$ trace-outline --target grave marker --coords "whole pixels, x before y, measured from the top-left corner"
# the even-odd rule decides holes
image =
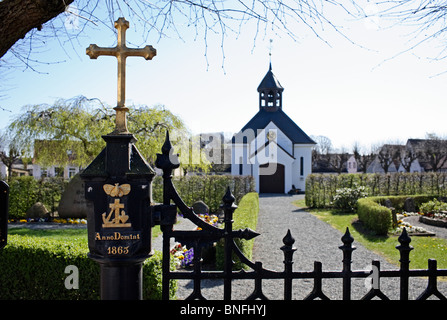
[[[70,181],[64,191],[61,197],[58,208],[58,214],[60,218],[75,218],[86,219],[88,211],[93,210],[93,206],[91,202],[87,201],[85,198],[85,185],[79,174],[76,174]]]
[[[125,33],[130,24],[123,18],[119,18],[115,23],[118,33],[118,45],[113,48],[102,48],[95,45],[90,45],[85,52],[94,60],[101,55],[110,55],[118,58],[118,100],[116,109],[116,127],[113,132],[103,136],[107,146],[80,175],[85,184],[85,198],[93,203],[93,209],[87,213],[87,220],[89,252],[89,257],[98,262],[101,268],[101,298],[106,300],[125,299],[142,299],[142,263],[151,255],[151,229],[153,225],[152,216],[152,194],[151,185],[155,172],[142,157],[134,144],[137,139],[127,130],[126,119],[127,109],[124,104],[125,98],[125,60],[127,56],[142,56],[147,60],[151,59],[156,53],[155,49],[150,46],[140,49],[127,48],[125,42]]]

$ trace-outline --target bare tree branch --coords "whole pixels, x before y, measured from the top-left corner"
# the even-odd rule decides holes
[[[438,40],[441,44],[438,54],[427,58],[436,61],[447,58],[446,50],[447,50],[446,34],[447,28],[447,2],[440,0],[400,0],[396,1],[378,1],[374,3],[381,9],[375,15],[383,20],[392,23],[386,28],[390,29],[399,26],[404,26],[409,28],[407,45],[407,48],[397,53],[393,56],[380,63],[382,64],[399,56],[406,53],[411,52],[433,40]]]
[[[40,41],[39,37],[58,37],[62,47],[65,48],[65,41],[72,41],[85,32],[87,26],[105,26],[114,31],[113,23],[120,16],[126,16],[139,27],[143,27],[142,37],[146,38],[155,32],[159,38],[174,37],[181,39],[191,35],[196,39],[202,38],[205,46],[205,57],[208,49],[208,38],[211,34],[220,36],[223,57],[226,57],[223,50],[225,38],[231,34],[239,35],[244,27],[254,26],[254,42],[259,34],[272,32],[277,35],[285,35],[296,41],[301,34],[301,26],[329,45],[322,32],[328,27],[350,41],[343,33],[342,27],[336,25],[327,15],[326,6],[336,7],[349,14],[349,10],[343,4],[342,0],[253,0],[249,2],[241,0],[230,1],[216,0],[154,0],[108,0],[104,1],[72,0],[2,0],[0,4],[0,59],[20,39],[29,44],[28,49],[18,50],[17,44],[14,48],[14,56],[27,65],[34,63],[32,56],[34,46]],[[30,33],[33,28],[40,31]],[[350,0],[344,0],[348,3],[355,3]],[[72,28],[74,23],[78,24]]]

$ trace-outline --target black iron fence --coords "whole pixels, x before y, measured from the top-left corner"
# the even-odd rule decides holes
[[[189,279],[193,281],[193,291],[186,299],[205,299],[202,293],[201,281],[207,279],[223,279],[223,300],[232,300],[232,286],[233,280],[254,280],[254,291],[246,297],[247,300],[262,299],[267,299],[263,292],[263,280],[270,279],[275,279],[284,283],[284,300],[291,300],[293,291],[292,286],[293,280],[300,279],[314,279],[313,288],[304,299],[309,300],[316,299],[329,300],[328,296],[322,290],[322,279],[342,279],[342,300],[351,300],[352,286],[353,279],[364,279],[370,277],[372,281],[370,290],[361,298],[365,300],[376,298],[386,300],[390,298],[381,291],[380,283],[382,278],[398,278],[400,282],[400,300],[409,300],[409,278],[414,277],[428,277],[428,285],[416,299],[424,300],[433,296],[439,299],[445,300],[446,296],[438,290],[437,282],[439,277],[447,276],[447,269],[437,269],[437,260],[429,259],[427,269],[410,270],[410,253],[414,248],[410,245],[411,239],[405,229],[398,239],[399,243],[396,247],[400,254],[400,268],[396,270],[381,270],[379,261],[372,261],[372,270],[352,270],[352,253],[356,249],[352,244],[354,240],[348,229],[341,239],[342,245],[338,247],[343,252],[342,271],[323,271],[321,262],[315,261],[313,271],[293,271],[293,256],[296,249],[294,245],[295,241],[289,230],[283,239],[283,244],[280,248],[284,255],[284,271],[273,271],[264,268],[261,262],[253,262],[246,258],[236,245],[234,239],[239,238],[248,240],[260,235],[251,229],[239,230],[233,230],[233,212],[237,207],[234,203],[235,199],[231,193],[229,187],[223,198],[222,208],[224,212],[224,228],[222,229],[213,226],[200,219],[191,208],[184,203],[178,194],[172,182],[172,170],[178,166],[178,159],[173,152],[168,134],[161,154],[157,155],[156,166],[163,170],[163,204],[155,208],[155,214],[158,218],[163,232],[163,299],[169,299],[169,285],[171,279]],[[193,271],[174,271],[170,269],[170,238],[194,250]],[[222,271],[206,271],[202,269],[201,253],[204,247],[224,238],[224,267]],[[201,229],[188,231],[180,230],[174,230],[175,216],[177,209],[188,219]],[[248,266],[251,270],[233,270],[232,254],[237,256],[241,262]]]

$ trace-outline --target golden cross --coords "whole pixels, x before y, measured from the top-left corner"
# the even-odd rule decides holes
[[[91,44],[86,50],[86,54],[90,56],[91,59],[97,59],[97,57],[102,55],[115,56],[118,61],[118,77],[117,100],[117,105],[114,109],[116,110],[116,127],[113,133],[128,133],[127,126],[126,113],[129,109],[125,107],[125,68],[126,58],[129,56],[139,56],[143,57],[147,60],[151,60],[156,54],[156,49],[149,45],[147,45],[143,48],[128,48],[126,45],[125,35],[126,31],[129,27],[129,22],[121,17],[114,24],[115,28],[118,30],[117,43],[116,47],[110,48],[99,47],[95,44]]]

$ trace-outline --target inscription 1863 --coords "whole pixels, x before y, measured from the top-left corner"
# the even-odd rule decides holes
[[[126,209],[127,202],[125,198],[131,192],[131,188],[130,184],[123,184],[115,183],[114,185],[110,184],[104,184],[103,187],[104,192],[109,196],[109,211],[102,213],[102,225],[103,231],[95,233],[95,240],[103,250],[105,252],[109,255],[127,255],[138,249],[141,238],[139,231],[128,230],[132,227],[132,223],[129,220],[129,216],[126,214],[127,208]],[[110,228],[120,228],[120,232],[111,230]]]
[[[141,233],[134,231],[132,232],[117,232],[102,234],[100,232],[96,232],[95,239],[96,242],[102,242],[104,246],[104,250],[106,251],[108,255],[127,255],[139,248],[138,244],[141,239]]]

